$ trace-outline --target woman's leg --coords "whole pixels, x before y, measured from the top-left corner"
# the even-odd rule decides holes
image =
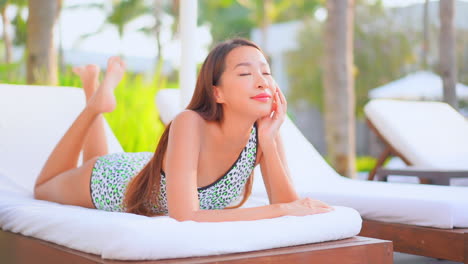
[[[34,192],[36,198],[68,204],[77,204],[73,198],[74,192],[83,193],[87,193],[88,197],[81,197],[76,201],[81,201],[86,198],[89,199],[89,181],[84,185],[83,178],[89,179],[92,170],[92,166],[96,158],[91,159],[80,167],[76,168],[79,155],[84,142],[86,134],[92,125],[102,113],[114,111],[116,104],[113,92],[124,73],[124,65],[120,58],[114,57],[109,60],[106,75],[103,82],[89,100],[85,108],[80,114],[53,150],[36,181]],[[67,198],[60,195],[67,195]]]
[[[84,141],[83,150],[83,163],[84,163],[94,157],[102,156],[108,154],[107,138],[106,137],[104,124],[104,117],[101,115],[99,115],[90,127],[87,133]],[[97,89],[99,85],[99,74],[100,70],[97,65],[86,65],[88,66],[75,67],[73,70],[81,79],[86,98],[87,105],[89,100]]]

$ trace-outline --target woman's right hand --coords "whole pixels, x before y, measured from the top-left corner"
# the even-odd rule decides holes
[[[321,201],[312,199],[312,198],[307,197],[288,203],[284,203],[280,205],[286,213],[286,215],[298,216],[302,216],[316,214],[331,212],[335,209]]]

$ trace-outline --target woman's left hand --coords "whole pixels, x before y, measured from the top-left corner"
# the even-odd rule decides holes
[[[274,82],[274,91],[273,98],[272,109],[269,115],[263,117],[258,120],[258,132],[260,144],[264,146],[275,142],[275,139],[278,134],[280,126],[284,121],[286,115],[287,109],[287,103],[284,95],[275,81]]]

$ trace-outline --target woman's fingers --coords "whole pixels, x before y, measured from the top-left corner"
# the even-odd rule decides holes
[[[279,96],[281,99],[281,101],[284,106],[285,109],[287,105],[287,103],[286,99],[283,93],[279,88],[279,86],[277,90],[279,95]]]
[[[333,209],[331,208],[327,208],[317,207],[316,209],[315,207],[316,213],[325,213],[333,211]]]
[[[276,103],[281,106],[284,111],[282,112],[286,112],[287,107],[287,103],[286,99],[279,86],[276,82],[277,81],[273,80],[274,82],[275,90],[274,94],[275,92]],[[276,96],[277,95],[279,96]]]

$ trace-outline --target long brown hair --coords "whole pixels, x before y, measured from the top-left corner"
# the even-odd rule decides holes
[[[223,118],[223,110],[221,105],[216,102],[213,91],[213,86],[219,85],[222,74],[225,70],[225,64],[226,58],[230,51],[238,47],[245,46],[253,47],[262,52],[260,48],[255,44],[245,39],[236,38],[218,44],[208,55],[203,64],[199,73],[194,93],[190,103],[186,109],[192,110],[198,113],[203,118],[208,121],[214,121],[221,122]],[[168,143],[168,137],[171,123],[169,123],[162,135],[152,158],[144,168],[133,178],[129,184],[125,195],[124,202],[127,212],[132,213],[149,216],[157,215],[149,208],[148,204],[156,204],[159,195],[163,157],[165,155]],[[253,181],[253,177],[249,177],[245,189],[243,198],[240,204],[229,208],[237,208],[243,205],[247,200],[251,193]]]

